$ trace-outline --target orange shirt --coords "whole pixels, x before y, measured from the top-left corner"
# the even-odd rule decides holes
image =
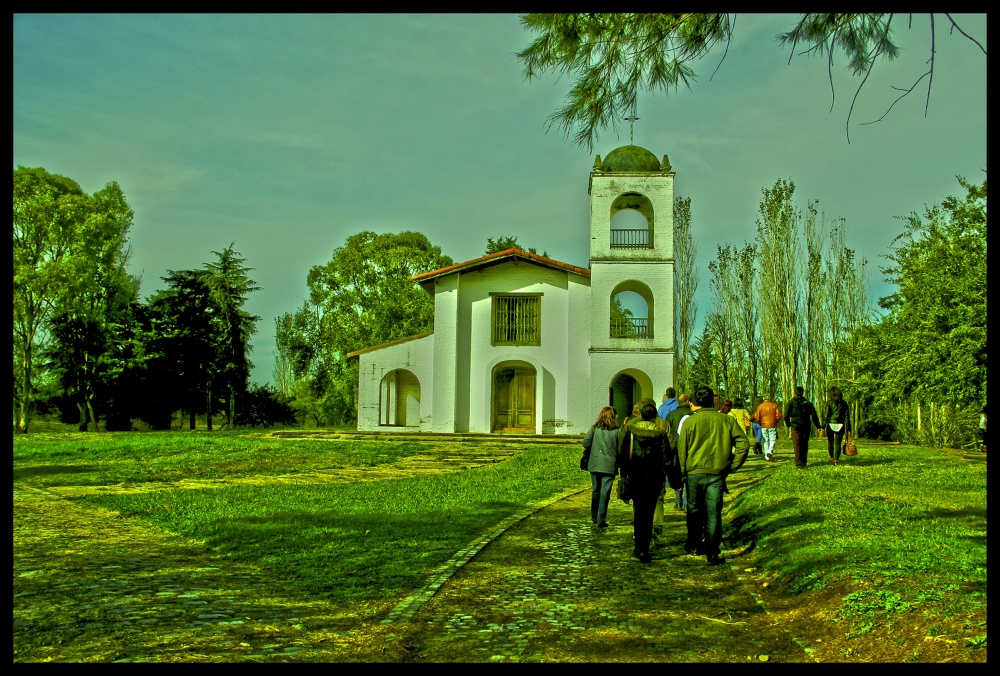
[[[768,401],[764,401],[758,407],[753,416],[754,420],[760,423],[762,428],[776,428],[778,423],[781,419],[781,415],[779,407],[774,402]]]

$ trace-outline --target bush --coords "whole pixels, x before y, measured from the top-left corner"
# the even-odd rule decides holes
[[[297,422],[293,408],[279,396],[274,388],[268,385],[259,386],[255,384],[250,387],[245,395],[237,400],[236,425],[243,427],[268,427],[278,424],[296,424]]]

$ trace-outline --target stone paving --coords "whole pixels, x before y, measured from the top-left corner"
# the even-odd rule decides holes
[[[767,613],[754,589],[753,571],[740,567],[740,551],[731,551],[729,565],[707,568],[704,557],[685,556],[682,551],[685,529],[683,513],[669,510],[651,565],[642,565],[632,557],[631,507],[615,501],[609,513],[609,529],[597,529],[589,520],[589,490],[556,503],[513,527],[469,562],[416,613],[403,636],[415,661],[724,661],[745,660],[806,661],[813,649],[803,646]]]
[[[661,661],[808,660],[808,650],[766,612],[754,590],[761,581],[740,564],[740,552],[731,552],[729,565],[707,568],[703,557],[682,556],[684,514],[668,510],[652,565],[642,565],[631,557],[631,508],[613,499],[608,529],[598,529],[589,522],[589,489],[556,496],[540,509],[522,511],[487,531],[430,574],[426,586],[401,599],[337,608],[288,595],[264,570],[227,560],[190,541],[105,510],[84,508],[50,491],[14,487],[15,539],[21,546],[14,560],[14,631],[31,630],[44,646],[14,657],[16,661],[553,661],[656,660]]]

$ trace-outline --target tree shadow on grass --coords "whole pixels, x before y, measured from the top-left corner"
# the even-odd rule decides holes
[[[13,469],[13,480],[16,481],[27,478],[41,476],[46,476],[60,474],[75,474],[101,471],[99,467],[91,465],[39,465],[17,468]]]
[[[890,464],[897,462],[897,458],[870,458],[859,455],[848,459],[849,460],[841,460],[842,463],[849,466],[859,466],[863,467]]]
[[[826,519],[821,512],[814,510],[806,512],[793,512],[800,498],[789,497],[749,514],[742,514],[734,518],[729,525],[729,534],[726,540],[733,548],[744,547],[744,554],[754,550],[760,540],[770,537],[782,531],[810,524],[822,524]],[[776,518],[768,518],[772,515],[792,511],[792,512]]]
[[[214,519],[208,527],[206,544],[240,561],[265,564],[290,585],[321,598],[344,600],[366,597],[377,591],[415,588],[421,586],[427,573],[447,560],[507,514],[496,511],[497,503],[493,503],[494,508],[462,512],[438,511],[421,514],[370,513],[366,514],[318,513],[295,510],[284,510],[265,516]]]

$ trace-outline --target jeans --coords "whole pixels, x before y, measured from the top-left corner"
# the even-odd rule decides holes
[[[762,434],[765,455],[769,456],[773,454],[775,445],[777,440],[777,428],[762,428],[761,432]]]
[[[846,426],[842,427],[840,431],[835,433],[831,429],[828,424],[826,431],[828,452],[831,459],[838,461],[841,454],[843,438],[844,438],[846,430]]]
[[[705,552],[708,557],[716,556],[720,553],[722,536],[722,513],[725,479],[722,475],[704,474],[688,474],[686,482],[686,491],[688,495],[687,528],[687,547],[692,550],[697,549],[704,539]]]
[[[597,524],[606,522],[607,514],[613,482],[615,477],[614,474],[591,472],[592,482],[592,493],[591,516],[593,522]]]

